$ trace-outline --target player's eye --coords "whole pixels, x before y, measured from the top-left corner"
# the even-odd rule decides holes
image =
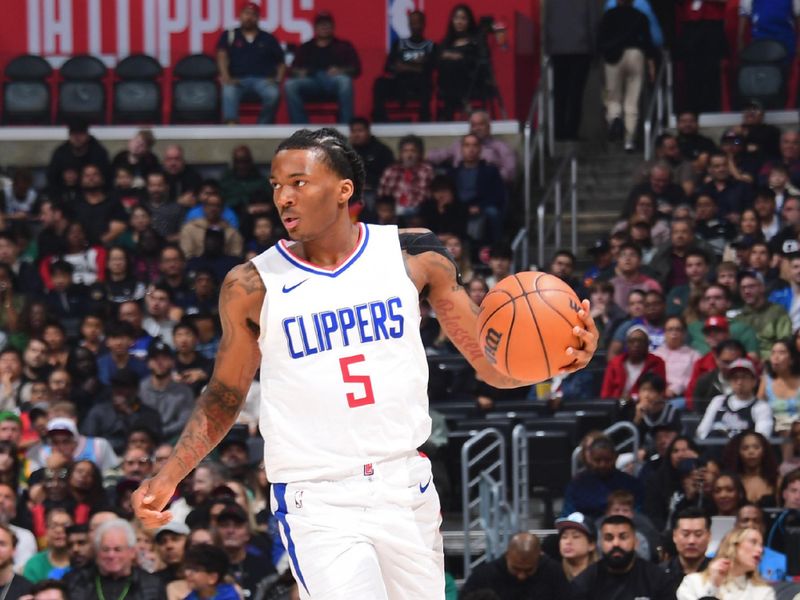
[[[271,182],[270,184],[273,190],[277,190],[280,188],[280,184],[276,182]]]
[[[295,186],[300,187],[301,187],[305,186],[307,182],[303,180],[296,180],[295,182]]]

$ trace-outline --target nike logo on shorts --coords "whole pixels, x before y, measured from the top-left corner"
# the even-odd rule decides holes
[[[424,494],[427,490],[430,485],[432,478],[430,478],[428,482],[423,486],[421,482],[419,485],[419,489],[421,494]]]
[[[307,281],[307,279],[304,279],[298,283],[289,287],[288,287],[284,284],[282,291],[284,293],[288,293],[290,292],[301,285]]]

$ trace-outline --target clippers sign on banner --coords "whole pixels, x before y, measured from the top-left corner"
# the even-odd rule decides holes
[[[0,69],[14,56],[27,53],[43,56],[57,69],[70,57],[79,54],[95,55],[112,68],[123,58],[131,54],[143,53],[155,57],[166,69],[187,55],[203,53],[213,56],[221,32],[238,26],[238,15],[244,1],[238,0],[6,0],[3,4],[3,18],[0,22]],[[355,81],[357,112],[369,115],[373,80],[382,72],[388,50],[395,39],[409,36],[407,16],[413,9],[426,12],[426,36],[438,42],[444,37],[450,12],[455,3],[413,0],[255,0],[260,7],[260,27],[274,34],[283,45],[297,45],[312,38],[314,14],[326,10],[334,16],[336,36],[352,42],[356,46],[362,62],[363,75]],[[516,15],[538,22],[538,0],[474,0],[471,5],[477,17],[490,15],[512,24]],[[506,99],[514,95],[515,83],[513,52],[496,52],[493,56],[498,81]]]
[[[408,14],[416,10],[424,11],[424,0],[387,0],[387,40],[386,47],[388,51],[396,40],[406,38],[410,36],[408,24]]]

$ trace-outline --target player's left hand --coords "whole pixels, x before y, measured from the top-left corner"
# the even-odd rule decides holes
[[[574,326],[574,333],[581,343],[579,347],[570,347],[566,349],[566,353],[567,359],[572,361],[571,364],[560,372],[562,376],[582,369],[588,365],[597,349],[599,338],[599,333],[594,320],[591,315],[591,308],[589,300],[584,299],[581,304],[582,308],[577,314],[583,322],[583,327],[579,326]]]

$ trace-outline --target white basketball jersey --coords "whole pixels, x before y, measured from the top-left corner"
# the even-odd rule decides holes
[[[323,269],[292,254],[292,244],[282,241],[252,260],[266,285],[266,295],[260,318],[261,394],[260,428],[265,440],[265,465],[269,481],[282,483],[333,478],[342,473],[414,450],[426,441],[431,431],[427,397],[428,366],[419,331],[418,291],[405,270],[396,226],[360,225],[360,238],[352,254],[333,270]]]

